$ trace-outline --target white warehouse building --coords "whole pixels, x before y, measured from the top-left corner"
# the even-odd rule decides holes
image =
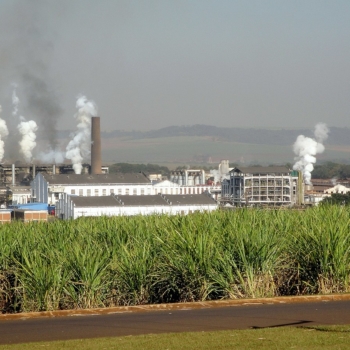
[[[221,190],[220,186],[202,185],[182,186],[167,180],[153,184],[143,173],[135,173],[99,174],[95,175],[83,174],[61,174],[51,175],[44,173],[38,173],[31,184],[32,192],[32,202],[48,203],[50,205],[55,205],[62,193],[84,197],[91,197],[115,195],[133,195],[137,196],[162,194],[167,195],[183,195],[200,194],[206,192],[211,192],[214,198],[217,190]]]
[[[217,209],[218,205],[207,193],[191,195],[150,195],[146,196],[130,195],[116,195],[92,197],[80,197],[63,193],[56,205],[56,216],[61,219],[76,219],[83,216],[123,216],[142,215],[161,214],[174,215],[178,214],[185,215],[194,212],[212,211]]]
[[[97,174],[93,175],[87,174],[61,174],[51,175],[43,173],[38,173],[32,182],[32,194],[34,202],[46,203],[53,205],[58,201],[60,193],[63,193],[80,196],[108,196],[112,194],[123,195],[139,195],[152,194],[153,187],[151,182],[143,173],[113,174]]]

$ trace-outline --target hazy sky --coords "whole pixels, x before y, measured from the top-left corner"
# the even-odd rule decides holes
[[[3,118],[11,117],[11,84],[17,82],[22,114],[58,129],[75,129],[74,115],[76,96],[81,92],[98,104],[102,130],[127,129],[151,129],[174,125],[207,124],[234,127],[312,127],[318,122],[325,122],[331,126],[350,126],[350,0],[295,0],[291,1],[215,0],[160,0],[126,1],[112,0],[0,0],[0,102],[3,106]]]

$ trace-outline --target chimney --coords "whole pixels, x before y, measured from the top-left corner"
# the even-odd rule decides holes
[[[101,147],[100,126],[100,117],[92,117],[91,120],[91,174],[100,174],[102,173],[101,168],[102,167],[101,160]]]
[[[16,180],[15,173],[15,164],[12,164],[12,186],[15,186],[16,181],[14,180]]]

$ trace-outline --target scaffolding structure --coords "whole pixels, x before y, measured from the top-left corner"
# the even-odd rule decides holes
[[[222,196],[223,200],[228,200],[235,206],[240,206],[244,205],[248,206],[263,205],[276,206],[296,204],[298,201],[298,173],[290,171],[287,167],[247,167],[245,168],[235,168],[230,171],[230,179],[222,186]]]

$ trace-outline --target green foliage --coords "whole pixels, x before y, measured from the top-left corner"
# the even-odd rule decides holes
[[[332,192],[331,197],[327,197],[322,200],[321,204],[324,205],[350,205],[350,192],[345,194],[335,193],[333,193]]]
[[[315,165],[315,167],[312,173],[312,177],[315,178],[326,179],[337,178],[341,180],[344,179],[350,178],[350,165],[348,164],[340,164],[332,162],[326,162],[326,163],[319,165]]]
[[[303,211],[282,209],[268,210],[243,208],[232,211],[217,211],[209,213],[196,213],[185,216],[149,216],[84,218],[74,221],[57,221],[50,223],[19,223],[5,224],[0,227],[0,307],[3,312],[34,311],[61,309],[85,308],[170,302],[195,301],[231,298],[264,297],[268,296],[340,292],[350,292],[350,206],[337,206],[323,205]]]

